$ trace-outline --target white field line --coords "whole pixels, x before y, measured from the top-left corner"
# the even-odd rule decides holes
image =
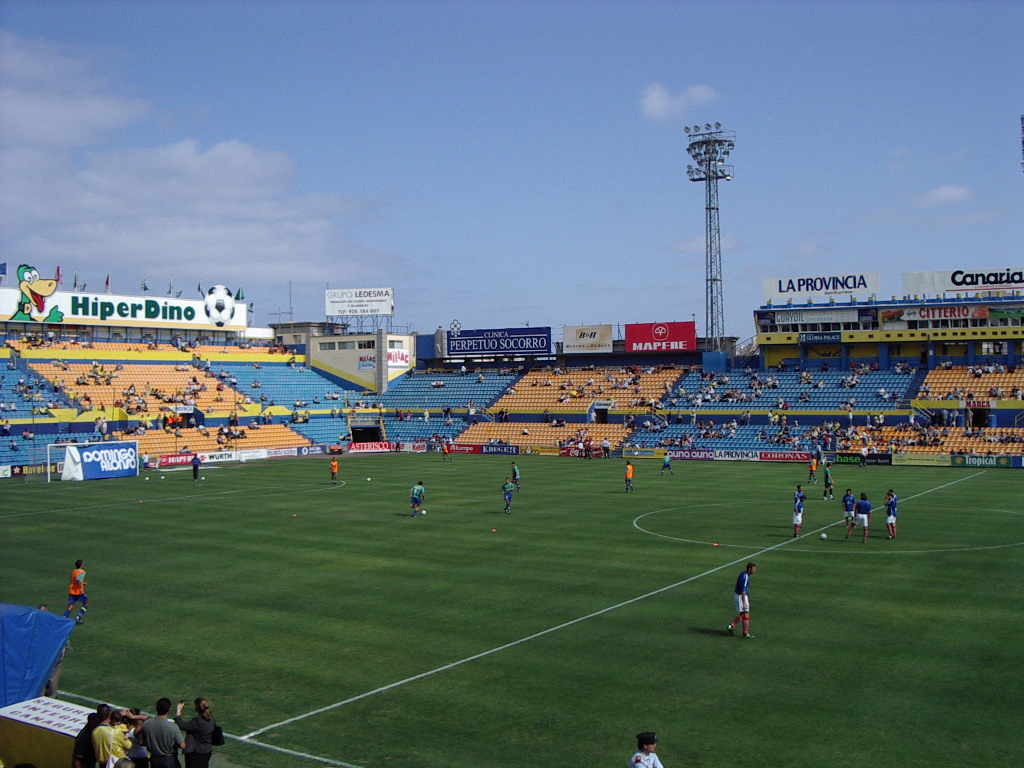
[[[253,731],[240,737],[244,741],[270,730],[278,728],[320,714],[440,673],[519,645],[671,590],[787,545],[798,539],[790,538],[778,544],[761,549],[691,577],[644,594],[496,647],[459,660],[377,688],[314,710],[278,722]],[[910,500],[984,474],[982,471],[910,496],[904,500]],[[801,539],[819,533],[844,521],[839,520],[802,535]]]

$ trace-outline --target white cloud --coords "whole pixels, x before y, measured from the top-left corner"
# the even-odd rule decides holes
[[[708,86],[699,84],[690,86],[680,93],[672,93],[663,85],[657,82],[646,85],[641,100],[641,109],[643,118],[656,121],[673,120],[682,120],[692,106],[710,103],[718,99],[718,94],[714,89]]]
[[[927,192],[914,203],[919,207],[934,207],[954,203],[969,201],[975,198],[975,193],[970,187],[957,185],[942,185]]]
[[[188,136],[165,144],[119,146],[117,130],[132,123],[135,134],[144,135],[158,111],[145,101],[122,97],[105,84],[101,65],[83,53],[78,58],[48,42],[30,41],[7,34],[0,38],[4,61],[0,81],[0,245],[7,261],[27,261],[46,269],[60,264],[98,286],[109,270],[113,291],[133,292],[144,274],[152,283],[173,278],[178,285],[196,280],[244,286],[249,299],[278,301],[291,281],[315,294],[330,274],[343,274],[352,281],[374,280],[404,269],[401,258],[352,243],[341,227],[342,218],[368,209],[366,202],[332,194],[302,195],[295,188],[296,167],[288,154],[229,139],[205,147]]]

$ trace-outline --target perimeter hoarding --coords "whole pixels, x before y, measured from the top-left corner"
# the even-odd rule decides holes
[[[528,328],[480,329],[454,329],[447,335],[447,357],[460,357],[490,355],[548,355],[551,351],[551,327],[546,327]]]
[[[613,328],[611,324],[605,325],[571,326],[563,326],[563,353],[568,354],[612,353],[613,349]]]
[[[353,288],[351,289],[327,289],[325,297],[326,316],[394,316],[394,288]]]
[[[866,296],[878,294],[880,282],[878,272],[862,273],[852,272],[843,274],[798,276],[794,277],[768,278],[762,280],[762,293],[765,301],[772,301],[802,298],[828,298],[844,296]]]
[[[676,351],[696,351],[696,337],[695,322],[688,322],[674,322],[635,324],[626,324],[625,329],[625,352],[630,353],[650,353]]]

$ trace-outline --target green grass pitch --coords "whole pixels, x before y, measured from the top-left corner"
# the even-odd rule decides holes
[[[821,501],[821,485],[809,485],[803,538],[792,540],[791,492],[807,475],[803,465],[675,462],[675,476],[660,476],[660,462],[636,460],[636,494],[623,493],[623,461],[519,457],[524,483],[506,516],[500,487],[510,473],[510,457],[464,457],[443,464],[438,455],[344,457],[339,487],[330,487],[326,458],[205,467],[203,482],[193,483],[189,470],[91,483],[6,483],[0,487],[0,601],[62,608],[74,559],[85,558],[91,603],[86,623],[75,630],[59,687],[70,701],[107,701],[152,712],[156,698],[208,697],[230,740],[218,752],[223,764],[261,768],[308,768],[316,765],[430,768],[518,768],[554,762],[587,768],[625,765],[639,730],[657,730],[666,768],[735,764],[792,768],[998,766],[1024,755],[1024,621],[1024,474],[1006,470],[836,468],[837,499]],[[847,486],[881,506],[889,486],[902,497],[899,539],[887,540],[883,513],[875,511],[870,542],[844,541],[838,497]],[[727,636],[735,577],[749,559],[759,565],[751,587],[753,641]],[[422,478],[427,516],[409,517],[408,489]]]

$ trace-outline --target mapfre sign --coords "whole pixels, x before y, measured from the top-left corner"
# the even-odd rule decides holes
[[[663,323],[629,324],[625,325],[625,352],[630,353],[649,353],[683,351],[691,351],[696,349],[696,339],[695,322],[669,322]]]

